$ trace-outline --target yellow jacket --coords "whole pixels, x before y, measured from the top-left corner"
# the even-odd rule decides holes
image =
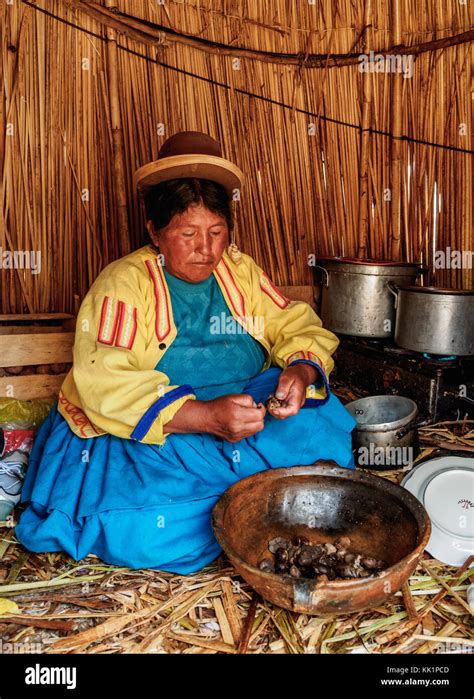
[[[187,400],[196,398],[191,386],[169,386],[169,377],[154,368],[177,336],[167,283],[156,251],[150,246],[145,246],[107,266],[100,274],[84,298],[78,314],[73,352],[73,366],[64,381],[59,394],[58,409],[76,435],[87,438],[107,433],[152,444],[164,444],[166,437],[163,428]],[[329,392],[328,376],[334,365],[332,356],[339,342],[334,334],[323,328],[320,319],[307,303],[287,300],[250,256],[243,254],[240,262],[236,265],[225,252],[214,273],[231,314],[266,350],[266,361],[262,371],[273,365],[283,368],[296,361],[309,362],[317,367],[321,375],[320,387],[307,387],[307,397],[319,401],[327,400]],[[263,318],[263,334],[261,325],[255,318]]]

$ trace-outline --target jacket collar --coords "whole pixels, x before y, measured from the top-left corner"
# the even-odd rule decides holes
[[[236,319],[241,318],[246,316],[245,298],[242,291],[237,282],[235,277],[232,272],[230,267],[230,263],[226,261],[223,255],[219,263],[213,273],[220,287],[229,308]]]
[[[158,257],[151,247],[147,247],[152,253],[145,262],[153,288],[156,309],[155,328],[156,337],[161,344],[171,333],[176,334],[176,329],[174,324],[170,294],[162,266]],[[213,273],[222,292],[227,305],[234,318],[242,320],[246,315],[246,307],[244,295],[231,269],[231,261],[225,258],[225,252]]]

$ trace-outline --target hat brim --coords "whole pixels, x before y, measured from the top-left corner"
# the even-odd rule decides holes
[[[242,187],[244,180],[244,174],[238,167],[231,162],[221,157],[197,154],[186,154],[163,158],[149,163],[139,168],[134,174],[134,184],[138,191],[143,193],[161,182],[173,179],[190,178],[208,179],[222,184],[230,196],[234,190]]]

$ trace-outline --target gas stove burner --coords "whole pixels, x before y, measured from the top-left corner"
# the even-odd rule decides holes
[[[379,340],[375,339],[363,339],[362,341],[358,340],[358,344],[359,344],[365,347],[375,350],[382,351],[385,349],[385,345],[384,341]]]
[[[388,346],[384,347],[384,351],[397,355],[406,356],[413,356],[414,354],[412,351],[399,347],[395,345],[386,345]]]
[[[349,335],[343,335],[341,334],[340,338],[342,342],[346,341],[347,342],[357,343],[361,345],[377,347],[382,347],[388,342],[390,342],[390,339],[382,338],[364,337]]]
[[[446,356],[444,355],[436,355],[425,352],[418,352],[395,346],[387,346],[383,350],[392,355],[405,358],[410,361],[418,363],[418,365],[430,365],[434,367],[452,367],[458,365],[459,361],[459,357],[455,355]]]
[[[385,344],[386,340],[379,338],[363,338],[362,341],[367,344],[371,345],[378,346]]]
[[[426,359],[433,361],[450,361],[457,360],[457,356],[455,355],[448,356],[438,355],[434,355],[424,352],[422,356]]]

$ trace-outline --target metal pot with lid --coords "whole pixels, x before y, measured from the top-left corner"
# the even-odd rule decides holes
[[[421,287],[412,285],[401,286],[391,283],[390,288],[396,300],[396,314],[395,341],[400,347],[417,352],[441,355],[469,356],[474,354],[474,290],[460,290],[432,287]]]
[[[318,258],[317,269],[322,270],[322,293],[321,316],[324,326],[336,333],[362,337],[387,338],[393,336],[395,325],[395,302],[388,283],[402,286],[414,284],[417,278],[423,271],[418,263],[386,262],[337,257]]]

